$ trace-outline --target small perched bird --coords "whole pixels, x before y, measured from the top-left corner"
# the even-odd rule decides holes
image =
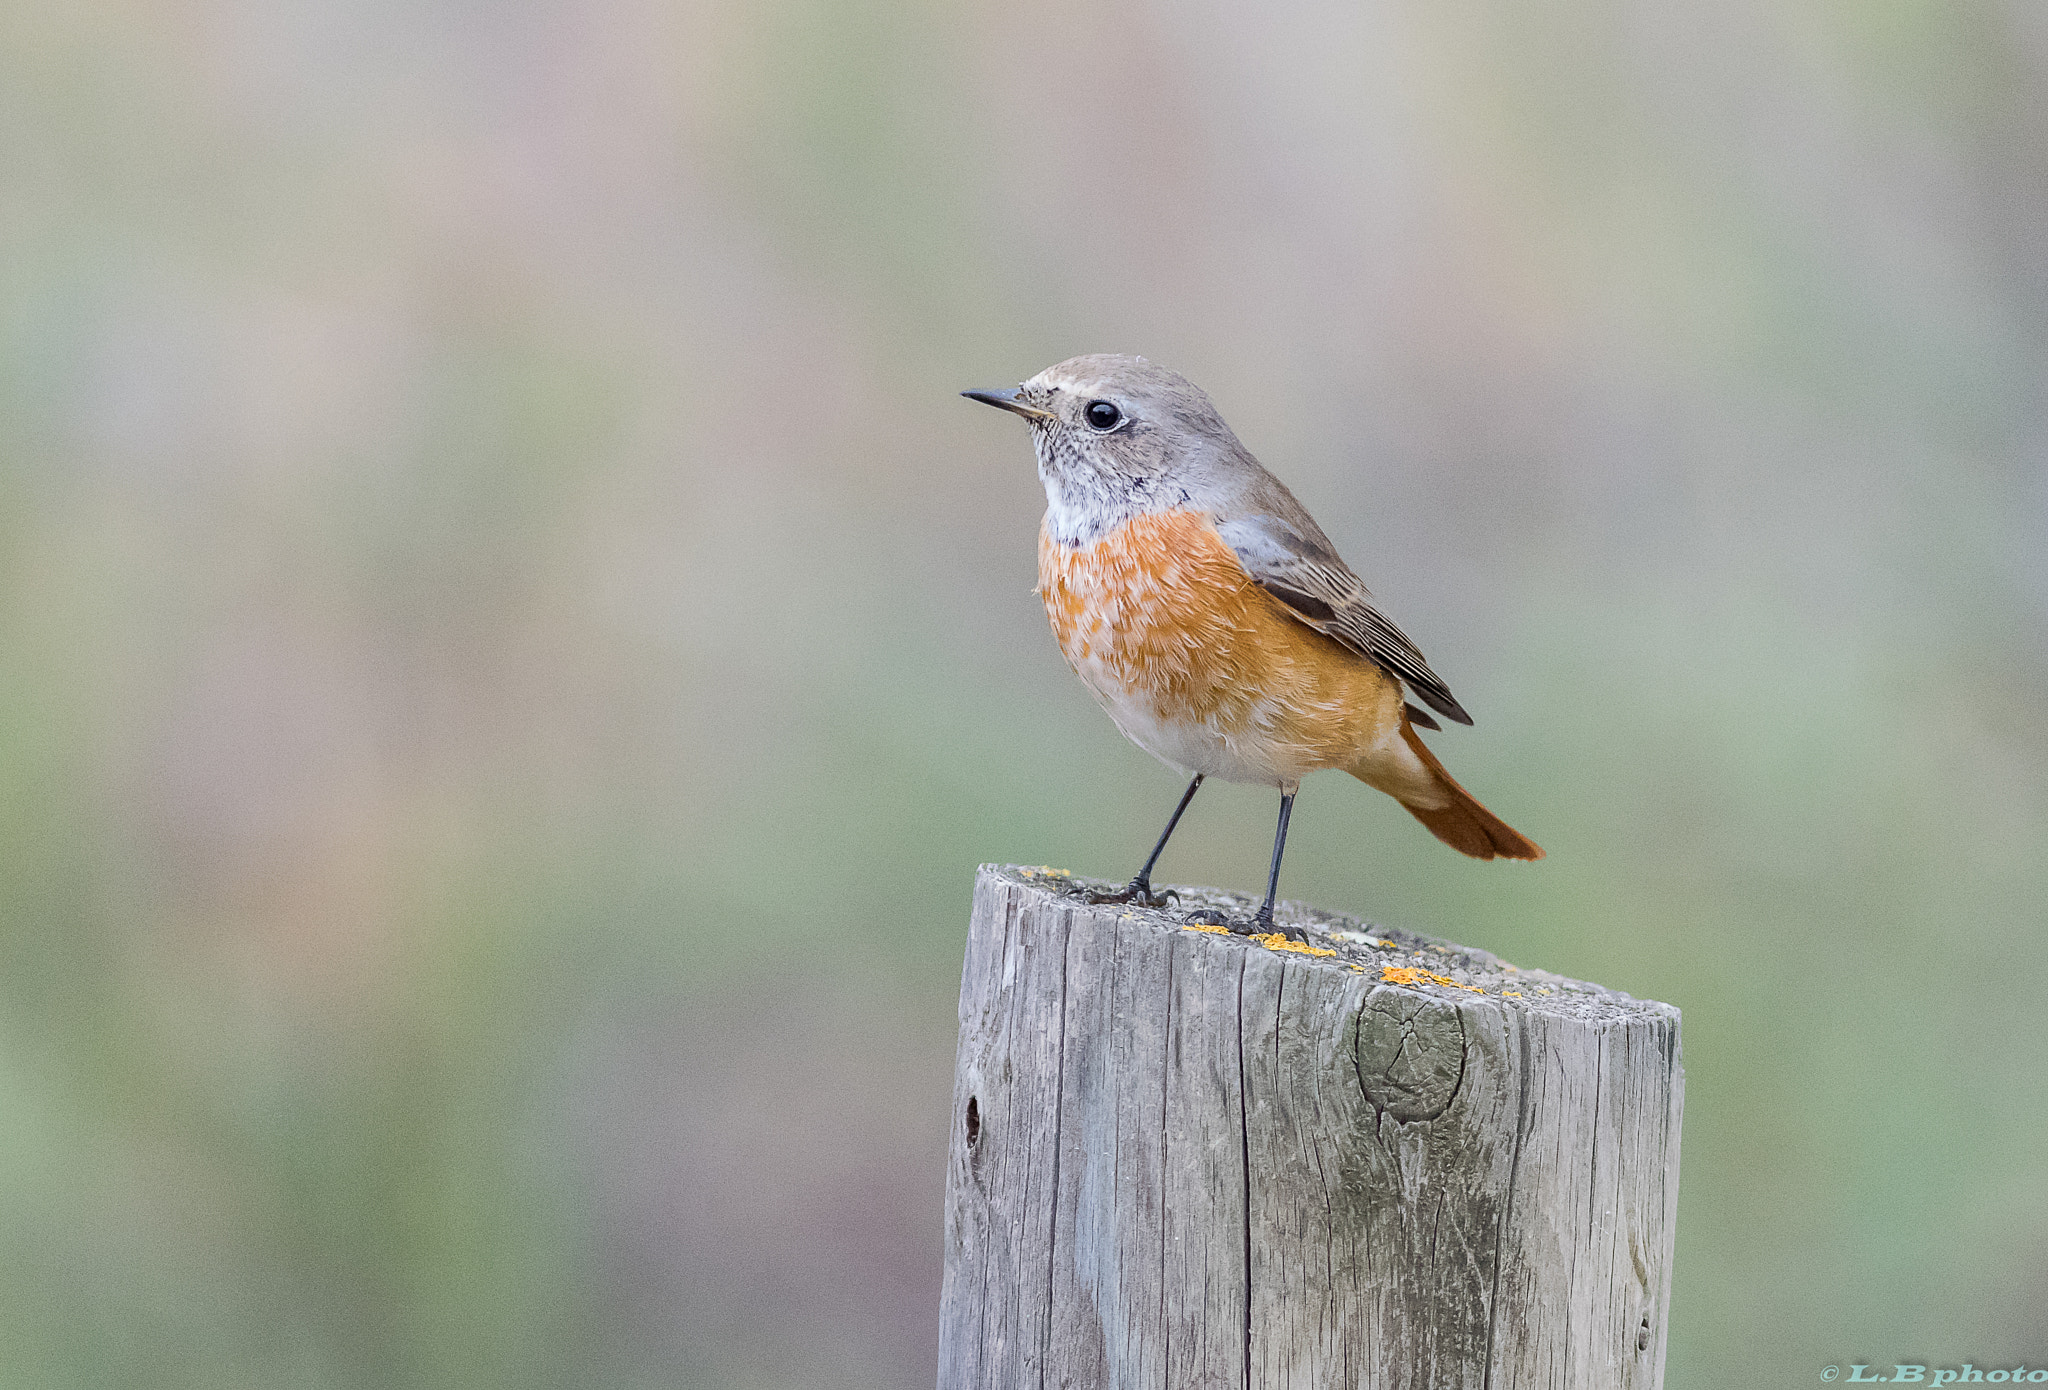
[[[1443,842],[1474,858],[1540,859],[1544,851],[1496,817],[1452,779],[1415,730],[1442,726],[1404,697],[1404,688],[1438,714],[1466,725],[1473,722],[1411,641],[1384,615],[1305,509],[1241,444],[1199,387],[1139,356],[1100,354],[1072,357],[1012,389],[964,391],[971,399],[1015,413],[1028,421],[1048,502],[1039,543],[1039,591],[1064,657],[1124,734],[1140,747],[1193,776],[1152,852],[1126,888],[1094,899],[1164,906],[1149,877],[1179,820],[1206,778],[1276,786],[1282,798],[1265,900],[1251,920],[1224,922],[1235,932],[1270,932],[1290,813],[1301,778],[1317,770],[1339,769],[1392,796]]]

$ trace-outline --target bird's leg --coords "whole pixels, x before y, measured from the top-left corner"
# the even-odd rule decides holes
[[[1155,893],[1151,886],[1150,875],[1183,814],[1204,780],[1204,774],[1197,773],[1182,796],[1149,856],[1136,875],[1124,889],[1111,892],[1090,890],[1083,895],[1090,903],[1128,903],[1155,908],[1165,906],[1172,893]]]
[[[1280,927],[1276,924],[1274,914],[1279,874],[1295,791],[1283,791],[1265,899],[1255,915],[1246,924],[1229,923],[1231,931],[1240,934],[1260,934],[1278,931],[1290,939],[1306,942],[1306,932],[1295,926]]]
[[[1233,918],[1212,909],[1199,909],[1189,913],[1182,919],[1185,923],[1221,926],[1235,934],[1256,935],[1278,932],[1290,939],[1307,942],[1307,932],[1296,926],[1280,926],[1274,916],[1279,872],[1295,791],[1283,790],[1279,818],[1265,899],[1255,914],[1248,918]]]

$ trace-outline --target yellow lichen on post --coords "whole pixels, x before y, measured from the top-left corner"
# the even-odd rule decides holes
[[[1382,969],[1381,978],[1382,982],[1400,985],[1414,985],[1426,983],[1463,990],[1484,995],[1483,987],[1460,983],[1446,976],[1411,966],[1387,966]]]
[[[1278,932],[1263,934],[1253,934],[1250,939],[1272,950],[1279,951],[1288,951],[1318,957],[1331,957],[1337,954],[1334,949],[1313,947],[1303,943],[1293,942]]]

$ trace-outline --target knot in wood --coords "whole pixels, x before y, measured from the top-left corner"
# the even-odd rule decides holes
[[[1354,1053],[1361,1088],[1373,1105],[1400,1122],[1435,1119],[1446,1110],[1457,1091],[1464,1069],[1466,1040],[1463,1022],[1455,1004],[1403,991],[1383,988],[1375,990],[1359,1013],[1355,1030]]]

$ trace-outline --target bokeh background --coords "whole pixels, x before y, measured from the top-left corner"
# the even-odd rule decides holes
[[[1301,0],[1004,4],[893,0],[23,0],[0,18],[0,1381],[31,1387],[897,1387],[931,1382],[955,995],[973,865],[1000,859],[1127,876],[1180,785],[1121,739],[1062,666],[1031,593],[1040,495],[1021,426],[954,396],[1089,350],[1139,351],[1191,374],[1311,508],[1479,719],[1436,740],[1459,775],[1552,854],[1532,869],[1465,862],[1348,778],[1304,791],[1284,891],[1681,1005],[1689,1076],[1670,1383],[1807,1385],[1827,1362],[2048,1358],[2048,9],[2027,0]],[[1196,805],[1163,874],[1256,889],[1269,847],[1271,795],[1217,786]]]

